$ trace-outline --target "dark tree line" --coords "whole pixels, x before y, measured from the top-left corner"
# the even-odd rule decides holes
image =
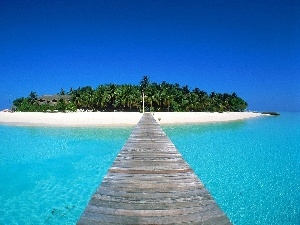
[[[142,93],[144,93],[145,99],[145,111],[157,111],[172,112],[176,111],[181,112],[192,112],[190,111],[205,112],[244,111],[247,107],[247,103],[233,92],[232,94],[211,92],[210,94],[198,88],[190,90],[188,86],[181,86],[177,83],[171,84],[164,81],[161,83],[150,82],[149,77],[144,76],[139,85],[134,85],[128,84],[120,85],[112,84],[100,85],[95,89],[90,86],[83,87],[76,89],[71,88],[69,92],[61,90],[58,96],[67,95],[69,99],[63,98],[57,99],[57,104],[40,104],[38,95],[32,91],[29,96],[16,99],[13,103],[17,111],[51,111],[55,110],[60,111],[75,111],[79,109],[95,111],[142,111]]]

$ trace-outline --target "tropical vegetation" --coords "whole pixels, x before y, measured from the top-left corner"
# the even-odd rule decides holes
[[[95,89],[90,86],[80,87],[76,89],[71,88],[69,92],[65,92],[63,88],[57,96],[68,95],[68,100],[64,98],[57,99],[55,104],[41,103],[36,92],[31,92],[28,97],[19,98],[13,101],[14,107],[16,111],[30,111],[28,112],[40,111],[44,112],[49,111],[59,111],[63,112],[68,111],[84,110],[95,111],[136,111],[141,112],[143,106],[142,102],[144,97],[145,111],[184,112],[214,112],[237,111],[244,111],[247,107],[247,103],[234,92],[230,94],[226,93],[221,93],[211,92],[210,94],[198,88],[191,89],[186,85],[181,87],[178,83],[172,84],[163,81],[162,83],[150,82],[149,77],[144,76],[138,85],[125,84],[121,85],[113,84],[100,85]]]

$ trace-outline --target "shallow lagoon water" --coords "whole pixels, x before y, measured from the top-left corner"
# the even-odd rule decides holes
[[[117,154],[129,136],[132,128],[128,127],[112,128],[50,128],[18,127],[0,126],[1,143],[0,148],[0,200],[1,204],[0,213],[0,224],[75,224],[84,209],[87,202],[100,183]]]
[[[196,173],[234,224],[243,225],[260,224],[264,225],[273,224],[300,224],[300,113],[284,113],[278,117],[266,117],[227,123],[219,123],[203,125],[169,126],[164,129],[173,142]]]
[[[264,117],[235,122],[194,125],[172,126],[162,126],[165,131],[220,205],[230,218],[234,224],[240,225],[253,224],[300,224],[300,113],[284,113],[278,117]],[[105,175],[108,169],[130,134],[133,127],[105,128],[47,128],[0,126],[0,200],[1,204],[0,213],[0,224],[75,224],[90,198]]]

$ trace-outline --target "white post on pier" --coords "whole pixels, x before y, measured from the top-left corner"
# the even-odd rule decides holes
[[[145,96],[143,91],[142,93],[143,99],[143,115],[145,112],[145,107],[144,102],[145,104],[144,100]]]

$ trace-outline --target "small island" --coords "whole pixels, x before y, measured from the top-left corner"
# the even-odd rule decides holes
[[[277,112],[262,112],[261,114],[274,116],[278,116],[281,114]]]
[[[48,95],[38,96],[36,92],[31,92],[28,97],[22,97],[13,101],[13,107],[14,111],[27,112],[65,112],[86,111],[113,112],[117,111],[122,112],[142,112],[143,108],[142,103],[144,99],[144,107],[146,112],[236,112],[242,112],[247,108],[248,104],[234,92],[230,94],[226,93],[221,93],[211,92],[210,94],[198,88],[191,90],[187,85],[183,86],[176,83],[172,84],[164,81],[161,83],[150,82],[149,76],[144,76],[138,85],[124,84],[120,85],[116,84],[110,84],[100,85],[95,89],[90,86],[80,87],[76,89],[70,88],[69,92],[65,92],[62,88],[57,95]]]

